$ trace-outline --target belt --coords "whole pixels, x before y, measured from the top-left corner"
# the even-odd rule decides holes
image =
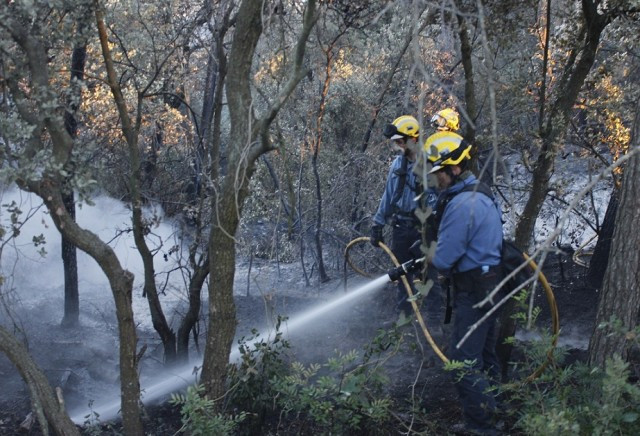
[[[452,274],[454,278],[458,276],[469,275],[478,275],[485,274],[491,272],[499,272],[501,269],[501,264],[491,266],[482,266],[471,269],[463,272],[457,272]]]
[[[501,277],[502,271],[501,265],[487,266],[474,268],[463,272],[453,273],[451,278],[456,289],[460,291],[468,291],[473,289],[478,285],[480,280],[484,277],[488,279],[490,275]]]

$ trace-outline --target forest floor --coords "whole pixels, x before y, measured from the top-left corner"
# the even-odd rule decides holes
[[[117,333],[113,316],[105,307],[106,302],[91,302],[92,315],[83,314],[80,329],[60,328],[62,302],[58,296],[32,302],[22,315],[20,324],[28,339],[29,349],[54,386],[62,386],[68,408],[85,404],[101,392],[113,391],[118,385]],[[450,426],[460,421],[461,414],[455,390],[441,362],[425,341],[415,322],[401,328],[403,342],[398,351],[389,355],[384,364],[384,369],[389,379],[388,394],[393,400],[396,433],[421,432],[428,434],[448,434]],[[291,342],[289,358],[306,363],[324,363],[337,352],[362,351],[382,329],[390,329],[396,318],[394,303],[395,285],[387,285],[385,289],[369,293],[357,300],[322,315],[318,322],[306,323],[286,332]],[[324,284],[307,287],[300,280],[299,265],[280,265],[279,271],[273,264],[265,263],[260,266],[253,265],[252,281],[247,281],[247,265],[240,265],[236,286],[238,337],[249,334],[252,328],[260,328],[275,315],[282,314],[294,318],[296,313],[346,293],[343,278],[336,278]],[[584,283],[585,269],[566,259],[563,264],[554,256],[550,256],[543,269],[553,287],[559,310],[561,327],[560,345],[568,347],[577,358],[583,358],[594,323],[598,294]],[[31,408],[27,389],[15,369],[4,356],[0,356],[0,435],[42,435],[36,423],[28,430],[19,430]],[[146,426],[149,435],[174,435],[181,427],[179,411],[166,404],[147,407]],[[147,328],[140,331],[140,342],[149,344],[140,371],[152,372],[161,367],[161,349],[153,332]],[[83,429],[84,434],[119,434],[119,423],[102,427],[101,433],[95,428]],[[350,276],[347,287],[352,291],[365,281]],[[446,333],[434,338],[446,350]],[[539,321],[549,326],[548,310],[544,310]],[[518,434],[508,429],[511,423],[507,421],[506,434]],[[281,429],[277,434],[289,434]]]

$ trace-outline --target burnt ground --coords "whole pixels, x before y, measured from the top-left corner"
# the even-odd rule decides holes
[[[22,311],[17,311],[22,329],[27,333],[29,349],[54,386],[62,386],[68,407],[85,404],[98,393],[118,387],[116,332],[113,316],[102,302],[95,301],[88,304],[81,319],[82,325],[79,329],[63,329],[60,325],[62,302],[60,297],[50,296],[24,306]],[[410,324],[401,328],[403,341],[397,352],[389,352],[383,367],[389,378],[388,393],[393,398],[397,432],[418,431],[434,434],[447,434],[447,429],[460,420],[460,410],[451,380],[415,325]],[[288,353],[289,358],[307,363],[315,362],[322,363],[340,351],[362,350],[383,328],[388,329],[395,316],[393,305],[394,285],[387,285],[385,290],[369,293],[356,302],[321,316],[319,322],[304,324],[289,333],[291,348]],[[300,274],[297,267],[292,265],[289,273],[279,273],[279,280],[273,280],[273,271],[253,269],[270,278],[268,285],[255,280],[247,295],[246,285],[240,285],[242,295],[236,296],[239,337],[249,333],[252,327],[262,328],[267,320],[278,314],[294,314],[346,292],[341,278],[320,286],[305,287],[298,278]],[[571,348],[573,357],[581,359],[594,323],[598,294],[586,286],[583,276],[586,270],[566,260],[561,269],[559,259],[551,257],[545,265],[545,272],[553,287],[559,308],[562,333],[560,343]],[[36,423],[30,430],[20,431],[19,427],[30,410],[28,393],[17,372],[5,357],[0,356],[0,435],[24,434],[41,435]],[[166,404],[147,407],[147,431],[151,434],[174,434],[180,427],[180,416],[174,408]],[[161,368],[161,349],[152,331],[141,327],[140,342],[148,346],[141,368],[143,375]],[[118,422],[102,428],[102,434],[118,434]],[[541,325],[549,325],[548,310],[544,309],[540,319]],[[349,288],[353,290],[362,279],[350,277]],[[438,343],[446,345],[446,339],[438,335]],[[89,434],[97,434],[93,428]]]

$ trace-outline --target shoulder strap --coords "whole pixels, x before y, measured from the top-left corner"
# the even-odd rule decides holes
[[[494,197],[490,187],[485,183],[478,181],[478,183],[466,185],[459,191],[440,197],[435,207],[434,216],[434,222],[435,234],[437,234],[441,220],[447,205],[455,196],[462,192],[479,192],[489,197],[493,202]]]
[[[479,192],[489,197],[493,202],[494,198],[493,192],[490,187],[486,183],[479,181],[478,183],[474,184],[467,185],[462,189],[452,196],[452,197],[461,192]]]

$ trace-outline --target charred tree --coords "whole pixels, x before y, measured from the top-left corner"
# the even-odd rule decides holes
[[[61,248],[64,276],[64,313],[61,325],[68,327],[75,327],[79,325],[79,300],[77,254],[76,247],[62,234]],[[77,137],[78,123],[76,117],[76,113],[81,102],[81,91],[79,85],[84,79],[84,73],[86,57],[86,44],[73,48],[71,60],[70,87],[77,89],[75,98],[70,100],[64,118],[65,128],[73,140]],[[71,219],[75,220],[75,197],[72,186],[67,186],[63,194],[63,201]],[[73,177],[73,168],[69,168],[69,177]]]
[[[601,289],[609,259],[610,250],[614,231],[619,200],[619,194],[618,189],[614,185],[604,219],[598,233],[598,241],[596,245],[592,256],[590,260],[589,267],[587,273],[587,281],[588,285],[595,289]]]

